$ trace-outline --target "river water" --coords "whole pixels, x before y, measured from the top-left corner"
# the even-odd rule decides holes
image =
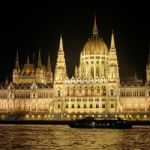
[[[57,126],[51,125],[0,125],[0,150],[6,150],[4,149],[13,150],[94,150],[149,150],[150,148],[150,127],[145,126],[133,127],[133,129],[126,129],[122,130],[116,129],[77,129],[71,128],[68,126],[55,125]]]

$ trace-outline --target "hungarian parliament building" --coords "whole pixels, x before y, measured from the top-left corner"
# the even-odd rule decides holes
[[[114,117],[119,117],[127,119],[140,120],[150,120],[150,55],[146,68],[146,81],[139,80],[136,75],[128,80],[120,81],[119,70],[115,41],[114,32],[112,32],[110,45],[108,47],[103,39],[99,35],[95,17],[94,21],[93,32],[85,44],[80,54],[80,61],[78,66],[75,65],[74,74],[70,79],[67,74],[65,55],[65,51],[63,47],[63,40],[61,35],[58,49],[57,60],[54,72],[52,72],[51,68],[50,55],[47,59],[47,65],[42,64],[41,52],[39,50],[38,60],[37,64],[30,63],[29,58],[22,68],[20,68],[18,51],[16,57],[15,66],[12,73],[12,82],[6,82],[0,85],[0,120],[18,119],[31,120],[73,120],[78,118],[91,117],[101,118]],[[125,71],[129,71],[127,67]]]

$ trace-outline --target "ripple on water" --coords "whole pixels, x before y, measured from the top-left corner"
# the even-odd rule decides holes
[[[42,149],[67,150],[89,150],[93,149],[98,150],[100,149],[105,150],[111,150],[130,149],[149,149],[150,147],[149,136],[150,138],[150,127],[138,127],[131,129],[124,130],[100,129],[74,129],[67,126],[63,126],[57,125],[58,126],[50,125],[38,125],[34,126],[30,125],[0,125],[0,149],[27,150]]]

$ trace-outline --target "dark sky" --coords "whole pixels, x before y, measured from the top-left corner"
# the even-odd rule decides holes
[[[61,34],[62,32],[67,66],[69,75],[72,76],[75,65],[79,63],[80,53],[86,41],[92,33],[94,15],[94,11],[96,11],[97,17],[97,23],[100,35],[109,47],[110,43],[111,31],[114,30],[120,70],[120,76],[134,75],[135,71],[140,78],[145,78],[145,73],[150,39],[149,6],[148,2],[144,1],[140,2],[134,1],[130,2],[130,1],[111,2],[95,1],[93,0],[89,2],[85,1],[81,2],[77,1],[58,1],[50,0],[49,3],[43,2],[37,2],[23,1],[19,2],[4,2],[0,4],[0,81],[3,81],[7,78],[11,79],[12,71],[14,67],[17,47],[19,51],[19,59],[22,66],[26,61],[27,55],[29,55],[32,61],[33,52],[37,58],[39,47],[41,50],[43,64],[47,64],[47,56],[49,52],[51,56],[52,69],[54,72],[59,41],[60,32]]]

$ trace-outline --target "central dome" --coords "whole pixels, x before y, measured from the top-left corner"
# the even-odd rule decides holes
[[[84,46],[83,50],[83,54],[88,55],[96,55],[94,54],[103,55],[107,55],[108,51],[108,49],[104,41],[98,37],[96,37],[92,36],[92,37],[88,39],[88,40]]]
[[[84,46],[83,49],[83,51],[82,51],[84,55],[96,55],[94,54],[103,55],[107,55],[108,51],[108,49],[105,43],[98,35],[98,31],[96,23],[96,17],[95,17],[93,30],[93,34],[88,40]]]

